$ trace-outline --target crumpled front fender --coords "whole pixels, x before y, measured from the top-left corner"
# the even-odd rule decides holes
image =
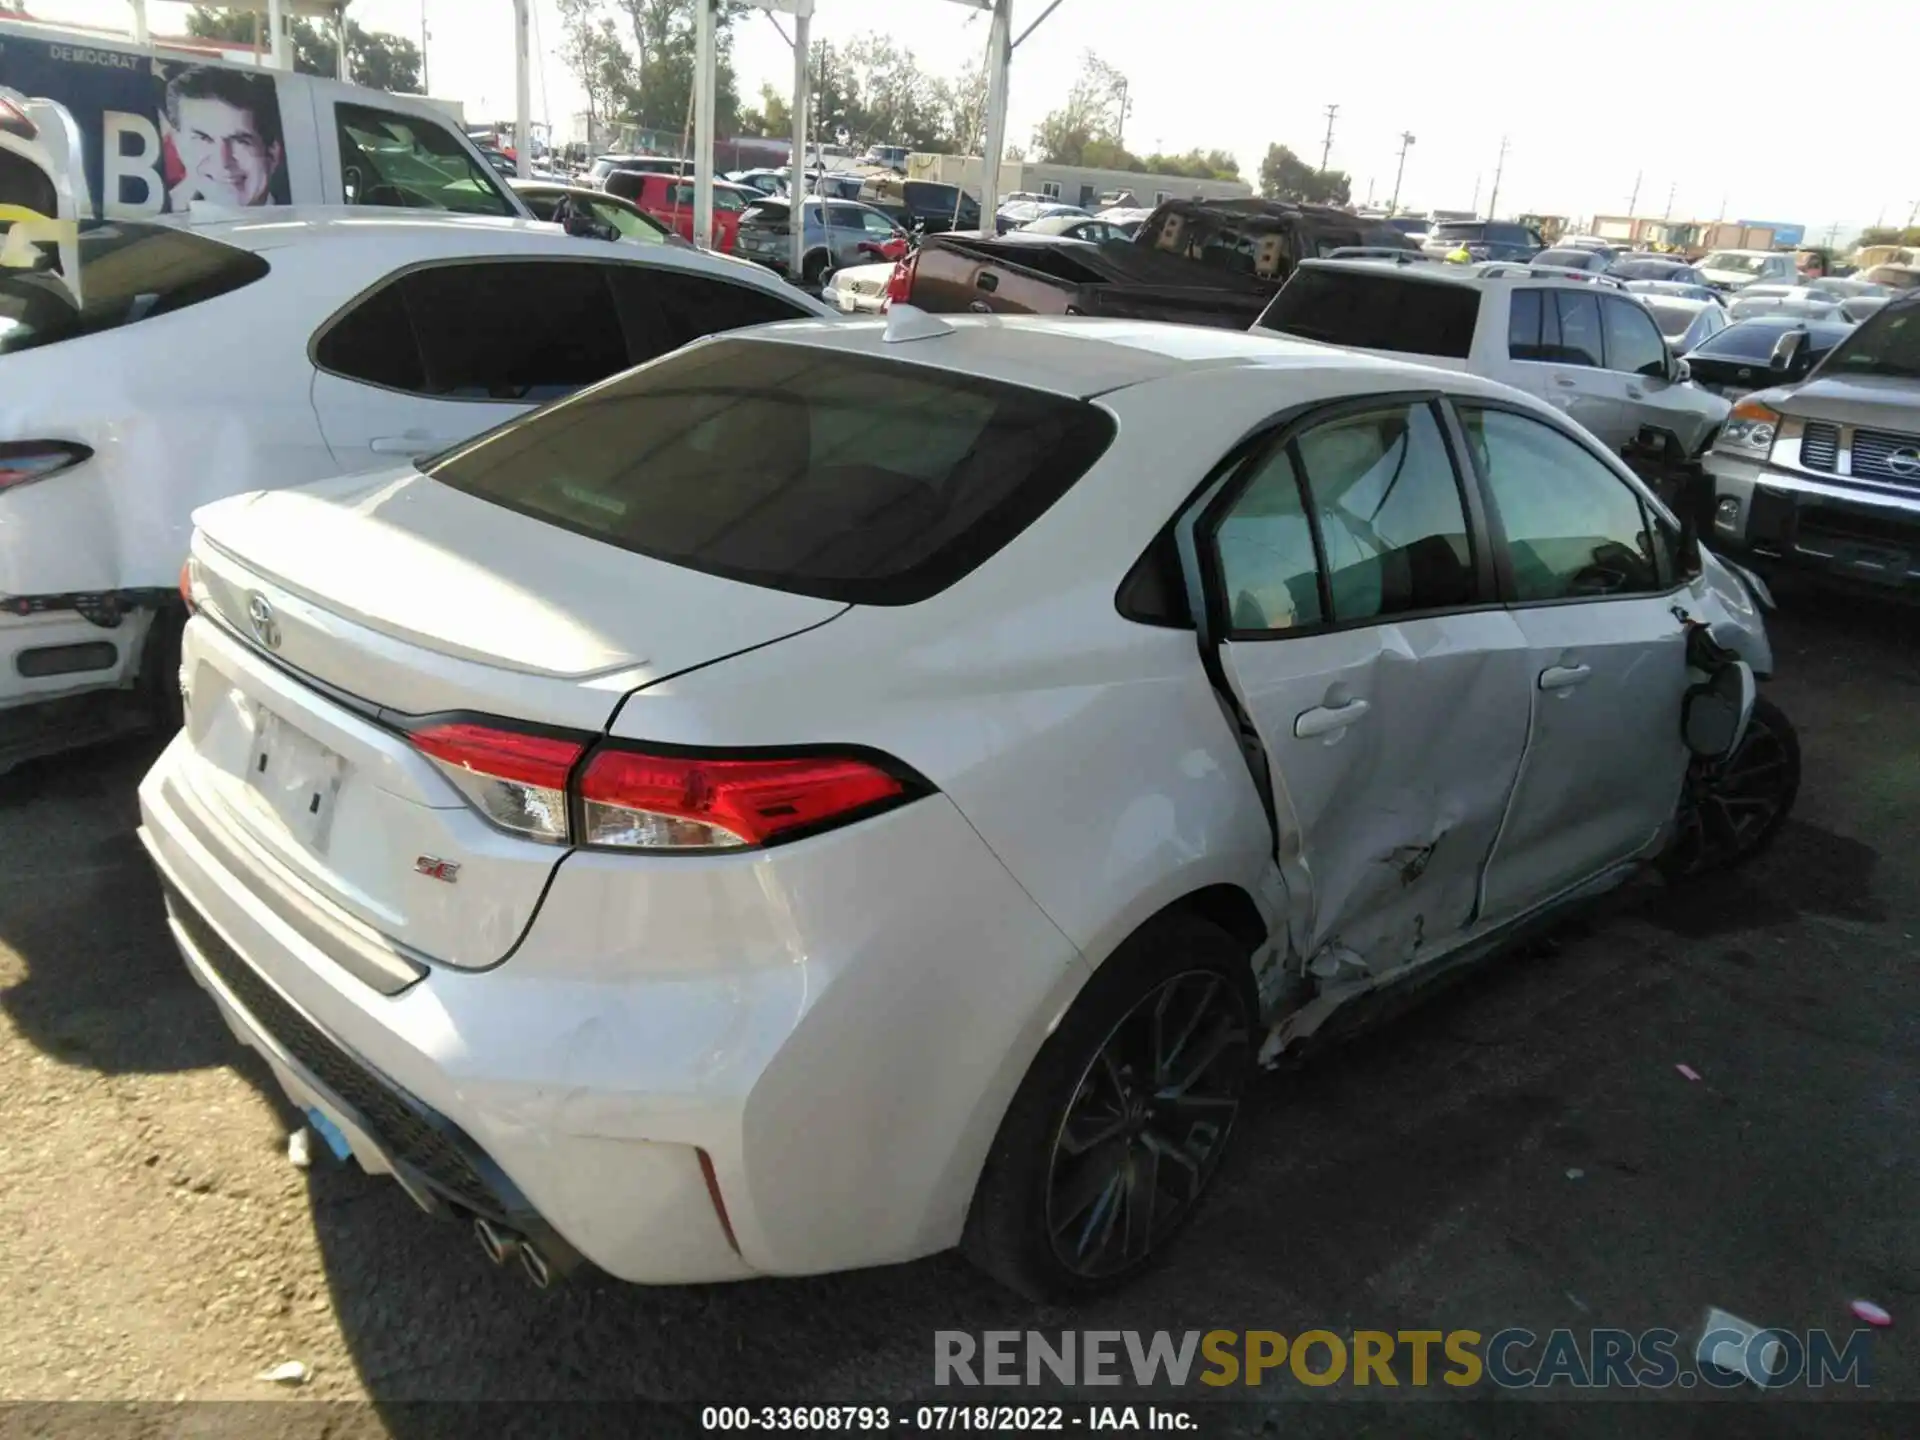
[[[1703,573],[1689,585],[1695,617],[1708,625],[1714,640],[1737,653],[1761,679],[1773,674],[1773,656],[1764,618],[1763,608],[1771,608],[1771,597],[1763,581],[1702,548]]]

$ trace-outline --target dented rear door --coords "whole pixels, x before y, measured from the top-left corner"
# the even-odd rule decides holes
[[[1420,399],[1348,410],[1252,457],[1209,506],[1194,543],[1197,565],[1207,575],[1217,630],[1219,677],[1258,736],[1271,782],[1278,857],[1294,900],[1293,941],[1326,973],[1384,974],[1442,949],[1475,919],[1478,889],[1525,748],[1529,719],[1527,641],[1499,604],[1436,411]]]

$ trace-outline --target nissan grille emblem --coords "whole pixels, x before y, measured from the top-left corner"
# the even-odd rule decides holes
[[[247,608],[248,620],[255,636],[268,650],[277,650],[281,643],[281,632],[271,604],[263,595],[255,592],[248,595]]]
[[[1910,479],[1920,475],[1920,449],[1910,446],[1891,452],[1886,458],[1884,462],[1888,470],[1894,475],[1902,479]]]

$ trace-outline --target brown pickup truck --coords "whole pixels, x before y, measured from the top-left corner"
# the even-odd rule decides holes
[[[1414,251],[1411,240],[1384,224],[1326,207],[1253,199],[1226,201],[1168,201],[1157,207],[1132,240],[1096,244],[1018,230],[998,237],[957,233],[928,238],[902,278],[908,303],[935,312],[1078,314],[1161,320],[1247,329],[1301,259],[1321,257],[1345,247],[1387,247]]]
[[[1091,243],[1062,237],[1013,233],[998,237],[951,233],[927,237],[907,264],[906,303],[937,313],[1070,314],[1183,322],[1244,330],[1254,324],[1273,289],[1238,276],[1203,271],[1189,262],[1123,242]]]

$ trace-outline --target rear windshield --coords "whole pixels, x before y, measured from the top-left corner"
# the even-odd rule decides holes
[[[926,600],[982,564],[1048,509],[1100,457],[1115,433],[1107,414],[1084,402],[902,362],[780,342],[723,340],[690,348],[498,430],[429,463],[425,472],[456,489],[640,554],[748,583],[848,603],[900,605]]]
[[[1450,222],[1435,226],[1429,233],[1432,240],[1472,240],[1484,238],[1486,230],[1484,223],[1473,222]]]
[[[916,208],[940,208],[950,211],[959,206],[965,207],[972,204],[970,197],[963,205],[958,188],[954,186],[925,182],[907,182],[903,189],[906,202]]]
[[[1694,353],[1712,358],[1735,360],[1767,360],[1781,337],[1792,330],[1803,328],[1808,330],[1807,350],[1811,353],[1831,348],[1836,335],[1846,333],[1831,327],[1806,327],[1793,320],[1785,319],[1777,321],[1758,320],[1736,323],[1724,329],[1701,345]]]
[[[1465,286],[1430,282],[1356,267],[1352,270],[1302,267],[1286,282],[1257,323],[1260,328],[1347,347],[1462,359],[1469,355],[1479,308],[1479,292]]]
[[[117,328],[185,308],[237,290],[267,275],[269,267],[263,258],[172,226],[117,222],[90,227],[78,237],[80,308],[50,271],[0,268],[0,356]]]

